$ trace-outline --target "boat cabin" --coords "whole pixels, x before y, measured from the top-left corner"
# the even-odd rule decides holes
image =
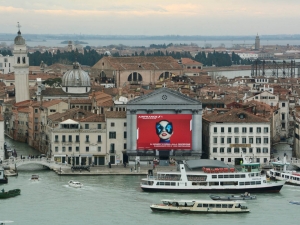
[[[242,172],[255,172],[253,173],[261,172],[260,165],[260,163],[243,163],[242,165],[241,163],[242,170],[241,168]]]
[[[32,175],[31,180],[39,180],[39,175]]]

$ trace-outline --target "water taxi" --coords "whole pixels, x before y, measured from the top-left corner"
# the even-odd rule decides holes
[[[244,193],[246,194],[237,195],[221,196],[214,195],[210,195],[210,198],[213,200],[227,201],[238,200],[256,200],[256,196],[254,195],[250,195],[250,193]]]
[[[31,177],[31,181],[39,181],[39,175],[32,175]]]
[[[80,188],[84,185],[80,183],[81,182],[70,180],[68,183],[68,185],[71,187]]]
[[[286,157],[286,153],[283,158],[283,161],[277,161],[271,162],[273,168],[268,171],[267,170],[267,175],[271,178],[282,181],[284,180],[288,184],[296,185],[300,185],[300,173],[295,171],[292,171],[287,169],[290,164],[290,163],[287,162]]]
[[[248,192],[252,193],[265,192],[279,192],[286,181],[273,181],[267,180],[266,175],[261,174],[260,165],[259,163],[248,162],[243,156],[243,162],[241,165],[241,170],[237,170],[234,168],[230,168],[223,162],[215,160],[198,160],[203,171],[191,171],[192,163],[187,162],[179,164],[179,171],[169,172],[157,172],[156,176],[151,169],[148,172],[147,178],[143,178],[140,186],[142,190],[150,192],[177,192],[198,193],[202,192],[207,193],[214,193],[218,192],[223,193],[243,193]],[[190,161],[196,161],[195,159]]]
[[[250,212],[250,211],[243,201],[224,201],[202,200],[172,200],[164,199],[163,201],[162,199],[162,204],[153,204],[149,207],[154,211],[170,211],[174,212],[193,213],[246,213]]]

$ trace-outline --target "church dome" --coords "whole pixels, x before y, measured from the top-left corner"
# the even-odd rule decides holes
[[[18,36],[15,37],[14,42],[15,45],[25,45],[25,40],[21,35],[20,29],[18,32]]]
[[[89,87],[91,86],[90,82],[90,78],[88,74],[83,70],[81,68],[79,63],[77,62],[75,63],[73,63],[73,69],[68,71],[63,75],[62,80],[62,86],[65,87]]]

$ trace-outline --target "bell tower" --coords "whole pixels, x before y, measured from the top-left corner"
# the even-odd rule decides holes
[[[21,35],[19,22],[17,23],[18,31],[17,35],[14,40],[14,48],[13,52],[14,58],[14,63],[15,85],[15,93],[16,103],[27,100],[29,100],[29,77],[28,79],[29,73],[29,60],[27,54],[27,49],[24,38]]]

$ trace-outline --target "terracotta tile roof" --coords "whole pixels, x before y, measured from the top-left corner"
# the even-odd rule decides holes
[[[73,104],[92,104],[92,100],[90,99],[70,99],[70,103]],[[66,100],[65,102],[67,102]]]
[[[199,62],[189,58],[181,58],[181,63],[185,65],[186,64],[192,64],[195,65],[193,64],[203,65],[203,64]]]
[[[18,112],[23,113],[30,113],[31,110],[30,109],[26,107],[27,108],[21,108],[19,109],[18,107]]]
[[[58,104],[64,100],[59,99],[55,99],[53,100],[47,101],[43,101],[42,104],[42,107],[46,107],[45,108]],[[40,102],[35,102],[31,105],[34,106],[40,106],[41,104]]]
[[[90,116],[86,118],[79,120],[82,122],[105,122],[105,116],[103,115],[96,114],[91,116]]]
[[[126,111],[106,111],[105,114],[106,118],[126,118]]]
[[[79,121],[84,118],[88,117],[95,114],[92,114],[94,113],[78,108],[72,108],[74,109],[70,109],[63,113],[56,113],[49,116],[48,115],[48,119],[53,120],[51,121],[56,121],[61,122],[67,119],[71,119],[77,121]]]
[[[224,113],[218,114],[213,112],[209,114],[203,115],[203,119],[210,122],[217,122],[236,123],[265,123],[270,121],[268,119],[253,115],[253,114],[247,112],[242,109],[232,109],[229,111]],[[244,119],[240,119],[239,116],[240,114],[244,114],[245,116],[245,118]]]

